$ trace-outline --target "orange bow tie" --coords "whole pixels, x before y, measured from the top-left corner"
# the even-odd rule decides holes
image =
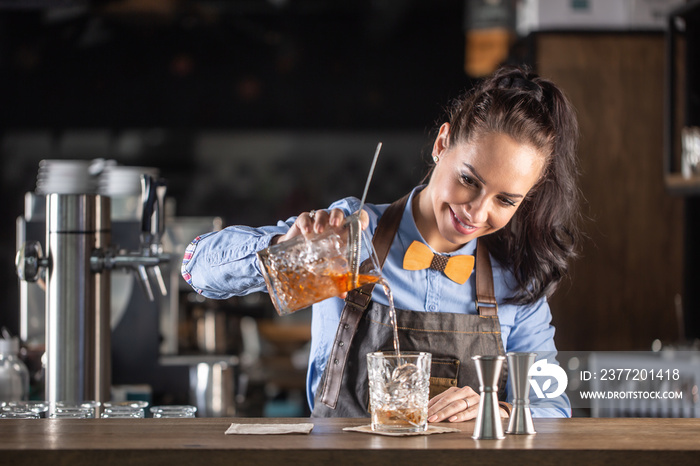
[[[444,272],[447,277],[460,285],[465,283],[471,274],[474,264],[474,257],[469,255],[458,255],[450,257],[436,254],[433,253],[428,246],[418,241],[414,241],[409,247],[404,257],[403,268],[406,270],[422,270],[428,268]]]

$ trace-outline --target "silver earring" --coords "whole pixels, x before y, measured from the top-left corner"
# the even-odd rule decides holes
[[[437,155],[433,155],[432,157],[435,163],[438,163],[439,159]]]

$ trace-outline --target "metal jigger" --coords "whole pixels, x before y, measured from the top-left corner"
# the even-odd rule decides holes
[[[505,360],[505,356],[475,356],[471,358],[474,360],[480,385],[479,389],[481,396],[481,400],[472,438],[477,440],[496,439],[501,439],[505,438],[499,411],[498,398],[498,380]]]
[[[529,405],[529,378],[528,371],[534,362],[536,357],[536,353],[522,352],[508,352],[507,357],[509,368],[511,388],[513,393],[513,405],[509,423],[506,433],[511,434],[536,434]]]

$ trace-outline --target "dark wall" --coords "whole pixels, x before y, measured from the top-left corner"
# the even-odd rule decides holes
[[[0,197],[0,289],[3,297],[0,324],[18,332],[18,291],[14,272],[15,218],[22,214],[24,193],[34,190],[39,160],[53,158],[76,159],[111,158],[122,164],[159,167],[166,178],[179,216],[219,215],[233,223],[259,224],[323,205],[336,195],[360,195],[376,141],[386,141],[377,177],[386,181],[369,192],[371,200],[383,203],[401,195],[421,178],[423,144],[447,101],[472,85],[463,71],[464,43],[462,1],[355,2],[238,0],[231,2],[201,1],[141,2],[161,5],[162,9],[138,10],[139,1],[62,2],[72,8],[11,10],[0,6]],[[244,141],[251,137],[256,143],[231,147],[226,142],[208,151],[201,148],[220,134],[224,140]],[[260,170],[260,159],[280,156],[272,167]],[[295,148],[281,151],[278,145],[291,144]]]
[[[186,2],[166,14],[148,14],[96,6],[72,17],[44,11],[1,13],[3,104],[0,113],[2,126],[64,128],[153,126],[187,128],[332,128],[423,127],[441,104],[467,82],[462,70],[463,44],[461,2],[444,0],[433,2],[334,2],[288,1],[275,8],[274,2]]]

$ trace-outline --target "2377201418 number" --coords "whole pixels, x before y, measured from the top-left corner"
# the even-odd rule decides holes
[[[654,380],[674,380],[676,381],[680,379],[680,373],[679,369],[650,369],[629,368],[625,369],[601,369],[599,380],[608,381],[614,381],[631,380],[635,381]]]

